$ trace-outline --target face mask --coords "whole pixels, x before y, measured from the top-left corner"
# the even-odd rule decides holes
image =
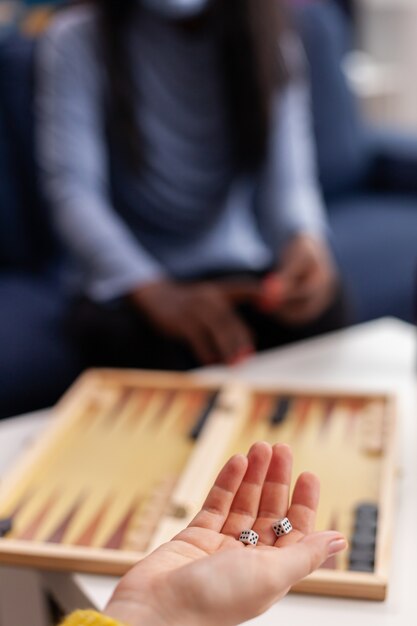
[[[196,17],[204,11],[210,3],[211,0],[141,0],[142,4],[151,10],[165,17],[175,19],[184,19]]]

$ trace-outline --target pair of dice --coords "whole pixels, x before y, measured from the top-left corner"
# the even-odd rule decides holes
[[[284,518],[275,522],[272,527],[277,537],[279,537],[287,534],[292,531],[292,526],[288,518]],[[246,545],[251,545],[256,546],[259,539],[259,535],[255,531],[251,530],[244,530],[240,535],[239,540]]]

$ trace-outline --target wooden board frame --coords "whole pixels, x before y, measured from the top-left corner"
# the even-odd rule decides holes
[[[397,447],[397,405],[395,397],[389,394],[362,391],[302,389],[298,386],[278,386],[230,382],[213,378],[205,379],[203,375],[121,370],[90,370],[83,374],[65,395],[56,408],[56,419],[11,473],[0,483],[0,497],[4,498],[25,475],[71,421],[74,409],[90,392],[92,387],[97,385],[142,387],[155,386],[162,389],[223,390],[220,400],[205,429],[173,494],[173,505],[184,508],[185,512],[180,518],[170,517],[163,521],[155,535],[147,552],[131,552],[120,550],[60,545],[10,539],[0,539],[0,563],[58,571],[73,571],[97,574],[122,575],[150,550],[176,533],[188,523],[213,479],[219,462],[224,456],[228,443],[239,425],[236,412],[242,415],[252,393],[308,396],[312,398],[339,398],[384,400],[387,408],[389,430],[381,463],[381,474],[379,500],[379,514],[376,549],[375,569],[373,573],[365,573],[335,570],[318,570],[293,588],[294,592],[384,601],[387,592],[393,521]],[[214,445],[218,454],[213,454]]]
[[[249,387],[252,393],[279,393],[285,396],[300,395],[315,398],[325,397],[331,399],[345,398],[354,399],[370,398],[386,402],[388,422],[389,427],[386,438],[386,445],[381,464],[381,475],[378,508],[379,514],[376,541],[375,566],[373,573],[321,569],[315,572],[292,588],[291,592],[380,601],[384,601],[387,597],[389,578],[389,567],[391,558],[395,499],[395,487],[397,471],[398,445],[398,403],[395,394],[362,390],[339,390],[332,388],[331,390],[302,388],[298,386],[274,386],[257,383]]]

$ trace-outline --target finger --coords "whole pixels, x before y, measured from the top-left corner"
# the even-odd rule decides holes
[[[263,313],[271,313],[277,310],[281,304],[286,298],[286,284],[282,277],[277,273],[270,273],[262,282],[262,290],[260,296],[257,301],[257,306]]]
[[[317,511],[320,495],[320,483],[318,478],[313,474],[306,472],[299,476],[295,486],[289,510],[287,515],[294,530],[287,535],[278,538],[275,545],[280,547],[294,543],[298,541],[305,535],[311,534],[314,530]]]
[[[300,300],[289,302],[282,306],[277,313],[277,318],[283,322],[291,326],[296,326],[312,322],[325,312],[326,310],[331,304],[333,298],[333,294],[330,290],[328,293],[323,293],[317,292],[309,299]]]
[[[252,334],[247,326],[229,306],[220,302],[212,303],[201,310],[200,315],[213,350],[220,361],[231,364],[237,361],[246,354],[248,355],[254,352],[254,342]]]
[[[286,298],[285,302],[287,306],[296,305],[299,303],[302,305],[317,297],[317,292],[323,290],[323,283],[320,276],[314,274],[310,274],[302,281],[292,287],[286,294]]]
[[[277,313],[277,318],[282,321],[291,325],[298,325],[307,323],[317,318],[326,309],[325,302],[321,296],[313,296],[313,298],[294,301],[286,303]]]
[[[258,510],[264,482],[266,477],[272,455],[272,449],[270,445],[264,442],[260,442],[253,445],[248,454],[248,466],[244,477],[231,506],[229,514],[221,532],[237,538],[243,530],[252,528],[258,514]]]
[[[323,299],[323,297],[333,291],[335,280],[335,276],[320,265],[316,264],[311,266],[310,271],[307,273],[288,290],[286,294],[286,303],[290,304],[310,300]]]
[[[241,304],[247,302],[252,303],[256,303],[262,291],[262,283],[258,280],[251,280],[243,280],[223,281],[217,284],[217,287],[229,303],[234,304]]]
[[[347,543],[344,537],[339,532],[327,531],[308,535],[296,543],[278,550],[257,550],[253,551],[262,562],[262,569],[265,573],[265,578],[262,583],[266,592],[275,597],[275,600],[284,595],[287,590],[317,569],[330,557],[346,549]]]
[[[199,322],[194,322],[190,319],[188,326],[183,329],[183,338],[190,347],[199,362],[205,365],[210,365],[219,362],[218,354],[216,353],[206,332]]]
[[[268,545],[274,545],[276,540],[276,536],[272,528],[272,524],[279,519],[284,518],[287,514],[289,503],[289,496],[291,480],[293,460],[291,449],[287,445],[281,444],[275,444],[272,450],[272,456],[263,488],[259,506],[258,516],[253,528],[259,535],[261,543]]]
[[[279,274],[284,286],[283,291],[283,299],[285,302],[294,298],[302,297],[303,292],[319,269],[319,265],[316,258],[308,248],[290,247],[286,255],[284,254],[281,267]]]
[[[242,455],[236,455],[228,461],[219,474],[203,505],[202,509],[191,522],[189,526],[209,529],[220,532],[229,514],[232,503],[244,477],[248,464],[247,456]]]
[[[289,262],[289,270],[285,263],[284,264],[281,274],[286,285],[285,294],[285,301],[311,299],[320,292],[330,291],[332,285],[336,280],[336,272],[333,264],[330,260],[327,255],[319,255],[315,252],[306,250],[298,254]]]
[[[282,262],[280,274],[284,281],[290,284],[296,282],[305,276],[310,271],[311,267],[314,262],[314,258],[305,249],[301,250],[296,250],[284,255]]]
[[[219,337],[224,338],[230,336],[230,350],[226,359],[227,364],[232,365],[238,364],[246,359],[255,352],[255,343],[253,335],[249,328],[234,311],[226,311],[223,321],[223,325],[219,329]]]

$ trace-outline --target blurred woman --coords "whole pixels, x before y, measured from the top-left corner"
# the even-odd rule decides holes
[[[39,155],[46,190],[59,231],[72,259],[75,297],[71,323],[89,365],[189,368],[199,363],[236,362],[253,352],[342,326],[344,319],[344,308],[333,261],[326,242],[326,218],[315,172],[308,94],[300,45],[289,29],[285,14],[278,0],[94,0],[59,14],[40,46],[38,107]]]

